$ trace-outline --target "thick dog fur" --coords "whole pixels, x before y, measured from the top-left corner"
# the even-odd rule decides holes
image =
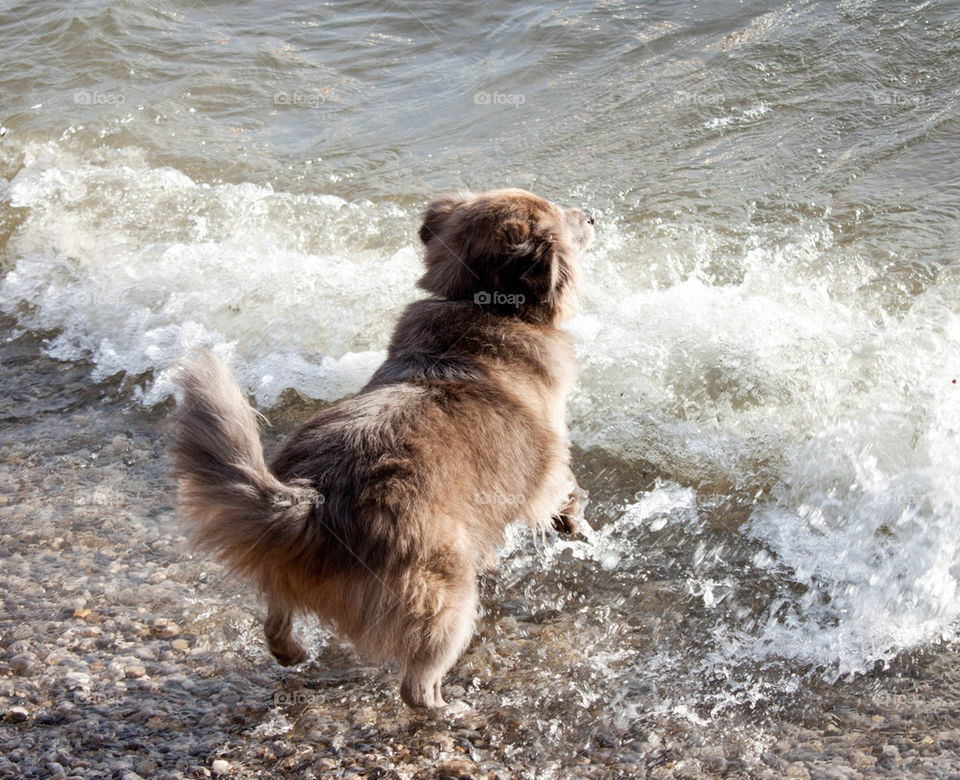
[[[226,366],[207,353],[185,363],[178,378],[184,394],[177,411],[171,453],[184,515],[194,524],[196,545],[215,554],[261,589],[269,606],[264,630],[270,650],[282,665],[299,663],[307,654],[291,634],[292,616],[299,611],[317,613],[369,657],[397,659],[402,665],[401,697],[410,706],[442,707],[441,679],[467,645],[475,621],[477,573],[487,564],[507,525],[520,518],[535,526],[571,531],[577,490],[569,465],[569,446],[564,418],[565,401],[576,374],[570,337],[556,325],[575,309],[578,257],[593,238],[592,219],[578,209],[563,209],[520,189],[445,197],[428,206],[419,235],[425,246],[426,272],[419,284],[432,296],[409,305],[396,327],[385,362],[360,392],[313,417],[289,437],[267,466],[259,440],[257,418]]]

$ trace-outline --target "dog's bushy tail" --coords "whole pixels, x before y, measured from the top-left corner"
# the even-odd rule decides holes
[[[193,527],[194,544],[217,555],[235,571],[262,582],[310,550],[319,540],[313,539],[317,525],[309,521],[312,510],[323,500],[306,482],[282,483],[267,468],[259,436],[257,416],[227,366],[212,354],[204,352],[182,363],[175,380],[184,393],[175,415],[173,438],[169,450],[178,482],[181,510]]]

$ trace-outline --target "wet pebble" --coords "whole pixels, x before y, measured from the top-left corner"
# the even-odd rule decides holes
[[[850,757],[850,760],[853,766],[859,769],[866,769],[874,767],[878,760],[873,756],[859,750],[853,752]]]
[[[696,752],[696,756],[704,770],[713,773],[723,773],[726,769],[728,762],[724,756],[722,748],[715,747],[701,749]]]
[[[36,654],[31,652],[22,652],[15,655],[8,660],[9,667],[16,673],[22,676],[30,676],[37,672],[39,668],[39,662]]]
[[[810,780],[811,776],[810,772],[804,764],[800,762],[795,762],[790,764],[786,767],[785,774],[788,777],[793,778],[797,778],[800,780]]]
[[[178,636],[181,632],[181,627],[171,620],[164,618],[159,618],[154,620],[152,626],[154,633],[165,639],[171,639]]]
[[[32,636],[34,634],[32,627],[26,624],[22,624],[13,630],[13,637],[16,639],[25,639]],[[32,591],[31,595],[37,596],[36,587],[32,587],[32,584],[24,580],[22,583],[23,588]],[[21,591],[21,596],[23,595]]]
[[[675,777],[691,780],[702,776],[701,765],[696,759],[683,759],[674,766],[673,772]]]

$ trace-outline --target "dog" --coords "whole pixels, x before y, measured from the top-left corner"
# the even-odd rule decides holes
[[[268,464],[260,443],[257,416],[227,367],[208,352],[185,361],[177,377],[182,396],[175,413],[170,450],[183,515],[192,526],[194,542],[257,586],[266,600],[265,636],[271,653],[282,666],[303,662],[307,653],[291,633],[293,615],[312,611],[369,658],[396,660],[402,667],[400,691],[404,703],[415,708],[444,706],[440,682],[471,639],[476,615],[478,573],[490,565],[507,525],[521,518],[536,528],[575,533],[579,489],[571,469],[564,405],[577,375],[571,336],[557,326],[576,311],[580,256],[594,238],[593,218],[581,209],[560,207],[521,189],[444,196],[427,206],[420,231],[426,269],[418,285],[430,295],[407,306],[393,332],[386,360],[359,393],[318,413],[288,437]]]

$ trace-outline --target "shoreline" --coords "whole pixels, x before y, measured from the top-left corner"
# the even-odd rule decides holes
[[[272,662],[262,639],[263,609],[249,590],[225,576],[221,565],[189,553],[174,509],[175,491],[163,454],[163,414],[130,408],[122,401],[96,401],[107,389],[89,384],[86,367],[40,357],[31,341],[20,339],[0,347],[3,431],[0,435],[0,521],[3,525],[3,613],[0,622],[0,777],[155,777],[353,777],[799,777],[948,776],[960,770],[960,655],[952,645],[909,654],[881,674],[827,686],[801,681],[796,695],[749,711],[744,705],[705,721],[696,714],[656,712],[658,692],[633,691],[629,702],[537,699],[544,680],[573,670],[572,659],[543,653],[550,636],[579,630],[560,609],[541,616],[522,603],[522,588],[503,586],[495,574],[481,583],[484,613],[470,647],[445,681],[445,696],[458,704],[438,718],[411,713],[399,702],[395,670],[364,663],[346,646],[312,623],[301,621],[313,657],[289,671]],[[650,702],[651,711],[618,712],[639,702]]]

